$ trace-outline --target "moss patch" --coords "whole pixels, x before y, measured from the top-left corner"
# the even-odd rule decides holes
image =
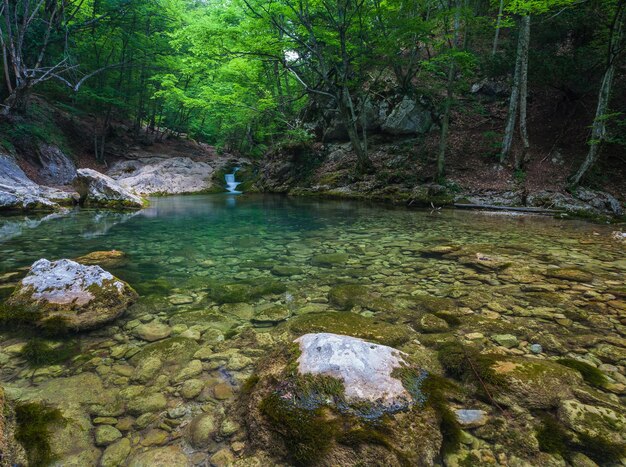
[[[55,345],[48,341],[37,338],[33,338],[23,348],[20,356],[26,360],[31,367],[40,367],[62,363],[77,355],[80,351],[80,346],[77,340],[72,340],[64,342],[60,342]]]
[[[15,436],[25,449],[31,466],[45,466],[50,464],[54,459],[50,446],[51,426],[66,423],[60,411],[42,404],[29,402],[17,405],[15,410],[17,425]]]
[[[394,325],[354,313],[346,312],[341,313],[333,312],[325,312],[321,313],[313,313],[300,316],[290,321],[290,327],[293,332],[299,335],[308,333],[327,332],[346,335],[363,339],[392,347],[396,347],[409,341],[415,334],[410,328],[402,325]]]
[[[597,387],[603,387],[607,382],[605,375],[598,369],[589,364],[578,360],[567,358],[557,359],[557,363],[576,370],[580,373],[585,381],[592,386]]]
[[[564,457],[567,453],[568,436],[565,430],[559,422],[552,416],[545,414],[540,418],[541,423],[536,433],[536,437],[541,451],[553,454],[558,454]]]
[[[286,286],[282,283],[278,281],[263,279],[255,281],[251,280],[234,283],[220,283],[210,284],[207,289],[208,295],[211,299],[220,304],[227,303],[233,303],[248,302],[259,298],[266,295],[280,294],[286,292]]]

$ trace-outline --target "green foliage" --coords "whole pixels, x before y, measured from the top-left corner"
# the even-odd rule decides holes
[[[15,435],[16,439],[25,449],[28,457],[29,465],[36,467],[49,465],[54,459],[50,446],[51,426],[65,423],[65,420],[59,410],[42,404],[31,402],[18,404],[15,409],[16,419],[17,425]]]
[[[25,345],[21,352],[21,357],[25,359],[31,367],[38,367],[62,363],[77,355],[80,350],[80,346],[78,342],[73,340],[60,342],[55,345],[47,341],[37,338],[33,338]]]
[[[602,371],[587,363],[577,360],[568,358],[557,359],[557,363],[576,370],[580,373],[585,381],[592,386],[597,387],[602,387],[608,382]]]
[[[524,170],[520,169],[516,169],[514,172],[513,176],[516,182],[520,184],[524,183],[525,179],[526,181],[527,174]]]

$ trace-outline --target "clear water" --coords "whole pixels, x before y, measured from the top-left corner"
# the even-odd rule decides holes
[[[270,338],[260,339],[273,329],[256,327],[252,318],[258,310],[273,303],[288,307],[293,320],[300,314],[335,311],[327,299],[330,288],[339,283],[360,283],[393,306],[369,308],[363,303],[351,311],[393,322],[417,323],[405,297],[426,294],[455,299],[461,320],[449,331],[415,334],[429,348],[441,334],[470,339],[479,332],[491,348],[496,346],[493,335],[507,333],[519,338],[518,347],[496,351],[531,356],[530,344],[542,344],[544,357],[570,356],[600,366],[613,384],[626,384],[622,360],[626,301],[610,291],[625,287],[626,267],[624,244],[610,238],[613,227],[544,217],[461,211],[417,211],[361,203],[272,196],[210,195],[152,199],[150,208],[128,213],[80,209],[65,215],[0,217],[0,293],[7,294],[12,286],[10,272],[28,266],[38,259],[75,258],[96,250],[122,250],[128,257],[127,264],[106,269],[130,283],[141,295],[140,301],[122,318],[103,329],[80,336],[82,358],[55,367],[32,370],[11,346],[23,344],[26,339],[8,333],[0,334],[0,382],[13,393],[25,398],[45,397],[57,405],[76,408],[75,401],[81,400],[83,409],[102,398],[124,397],[124,391],[137,390],[126,355],[148,345],[136,331],[138,323],[157,322],[169,326],[173,333],[195,328],[197,344],[230,359],[225,363],[204,362],[201,378],[209,393],[191,401],[179,395],[178,367],[164,370],[156,380],[137,389],[144,392],[165,392],[168,407],[184,407],[181,428],[202,411],[223,413],[257,363],[274,345],[287,345],[288,334],[277,332]],[[207,283],[253,281],[265,278],[283,282],[288,292],[259,297],[242,306],[212,302],[206,295]],[[92,424],[82,432],[72,432],[84,447],[72,450],[65,446],[54,448],[60,459],[76,465],[95,465],[102,451],[93,446]],[[545,272],[556,267],[577,268],[591,274],[591,280],[577,281],[548,277]],[[184,440],[187,433],[182,428],[165,435],[167,444],[180,445],[189,456],[211,456],[209,451],[194,452]],[[492,258],[512,264],[505,270],[478,270],[471,264],[474,258]],[[424,253],[428,249],[445,245],[459,246],[464,253],[456,259]],[[316,255],[343,252],[345,261],[332,267],[315,262]],[[246,438],[240,432],[230,439],[222,439],[209,450],[235,449],[234,440]],[[149,428],[133,426],[131,436],[149,437]],[[277,274],[277,266],[297,267],[297,272]],[[218,386],[232,388],[232,394],[217,398]],[[252,329],[257,334],[256,342],[242,331]],[[83,395],[85,381],[95,388]],[[169,416],[164,411],[151,427]],[[143,448],[133,445],[131,456]],[[82,412],[86,420],[96,415]],[[420,344],[413,341],[404,350]]]
[[[294,281],[328,280],[329,275],[341,276],[360,268],[359,277],[372,282],[380,281],[381,269],[367,270],[365,265],[380,264],[385,276],[402,275],[405,268],[426,267],[447,270],[452,265],[401,252],[406,247],[416,251],[420,248],[447,243],[476,245],[481,250],[498,249],[525,267],[533,264],[540,267],[578,265],[609,278],[620,278],[625,271],[623,245],[610,240],[611,227],[574,221],[563,221],[537,216],[519,216],[461,211],[446,211],[435,213],[369,205],[346,201],[323,201],[271,196],[252,196],[209,195],[152,199],[150,208],[131,213],[91,210],[76,210],[65,216],[0,218],[0,273],[28,265],[40,258],[72,258],[97,250],[122,250],[129,256],[130,264],[114,272],[132,285],[139,286],[144,281],[167,277],[175,287],[184,288],[193,277],[246,278],[269,274],[266,267],[258,269],[247,263],[262,262],[306,268],[305,277]],[[349,254],[348,268],[312,268],[309,261],[314,254],[343,251]],[[434,275],[423,279],[435,285],[438,280]],[[214,264],[207,268],[207,259]]]

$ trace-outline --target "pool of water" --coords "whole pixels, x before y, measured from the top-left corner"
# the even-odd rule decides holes
[[[0,336],[0,380],[15,398],[47,397],[55,404],[78,410],[85,432],[80,450],[56,445],[61,457],[88,465],[96,462],[105,447],[93,445],[93,432],[99,412],[87,408],[105,394],[130,400],[151,385],[167,395],[167,408],[186,407],[185,416],[163,414],[168,420],[137,425],[137,412],[111,414],[117,424],[130,417],[130,426],[119,431],[132,440],[132,453],[163,444],[181,445],[184,453],[200,463],[223,448],[236,457],[242,455],[238,443],[246,443],[239,429],[203,450],[193,449],[178,432],[179,422],[199,411],[221,413],[271,344],[281,343],[280,326],[298,316],[346,308],[329,299],[329,291],[338,284],[356,284],[367,288],[368,296],[349,304],[353,312],[392,323],[409,323],[421,345],[435,347],[437,339],[453,336],[470,342],[477,339],[505,354],[543,358],[572,357],[601,368],[613,386],[607,393],[612,398],[623,397],[626,305],[623,296],[626,273],[625,245],[611,238],[612,227],[536,216],[464,211],[416,211],[355,202],[269,196],[202,195],[198,196],[154,198],[149,208],[134,212],[78,210],[61,215],[0,217],[0,289],[5,296],[15,284],[11,272],[24,269],[38,259],[74,258],[95,251],[116,249],[126,253],[125,261],[106,268],[140,292],[139,302],[115,324],[80,337],[81,358],[37,369],[28,366],[19,351],[29,337],[5,332]],[[209,352],[229,357],[203,358],[202,393],[192,398],[182,397],[176,369],[162,370],[160,383],[147,379],[132,384],[137,363],[132,357],[149,344],[136,331],[138,326],[152,323],[166,325],[168,336],[184,335]],[[244,295],[243,303],[223,303],[211,290],[226,283],[257,284],[267,281],[281,286],[267,293]],[[424,296],[445,299],[441,309],[426,309],[438,316],[436,322],[419,321],[422,311],[410,304]],[[94,392],[78,398],[70,389],[60,394],[56,385],[81,387],[87,380]],[[274,319],[254,320],[272,305],[280,305],[285,312]],[[247,332],[273,337],[259,337],[257,349],[237,340]],[[137,394],[126,394],[129,384],[140,387]],[[153,445],[136,439],[155,438],[162,437]]]

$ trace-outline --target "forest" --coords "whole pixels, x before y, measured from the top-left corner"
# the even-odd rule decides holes
[[[604,148],[610,145],[612,152],[624,153],[624,41],[625,3],[621,0],[598,1],[555,0],[469,1],[390,0],[334,1],[279,0],[275,1],[91,0],[4,0],[0,12],[4,77],[1,90],[4,117],[25,112],[33,95],[41,95],[73,113],[93,116],[94,154],[101,159],[113,118],[127,120],[135,132],[156,132],[186,136],[227,150],[261,158],[271,147],[287,142],[298,144],[320,139],[328,125],[341,124],[356,156],[358,171],[371,169],[368,141],[373,102],[389,100],[398,95],[415,97],[435,116],[437,147],[432,156],[438,180],[445,179],[449,132],[454,130],[456,112],[482,118],[487,111],[468,97],[472,86],[482,83],[508,98],[506,113],[489,136],[494,160],[522,171],[534,144],[527,120],[539,119],[531,102],[552,95],[553,112],[565,119],[580,118],[584,129],[584,157],[577,158],[568,182],[574,187],[595,171]],[[326,119],[321,128],[315,120],[321,116]]]

